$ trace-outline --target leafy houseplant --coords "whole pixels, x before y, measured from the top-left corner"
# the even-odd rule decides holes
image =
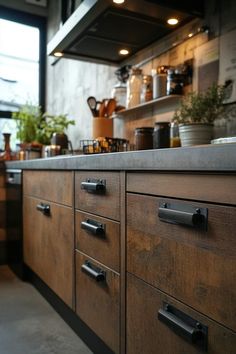
[[[203,93],[192,92],[183,98],[178,109],[174,112],[173,121],[179,124],[181,142],[182,146],[205,144],[209,143],[212,137],[213,131],[213,124],[215,120],[225,113],[226,110],[223,104],[225,97],[225,91],[223,86],[213,84]],[[185,136],[187,132],[192,136]],[[197,136],[195,135],[196,131],[198,131]]]
[[[23,143],[38,143],[44,145],[49,145],[52,137],[53,133],[64,133],[65,129],[67,129],[70,124],[75,124],[75,120],[68,120],[66,115],[50,115],[47,113],[42,113],[41,107],[28,104],[25,104],[18,112],[14,112],[12,116],[16,121],[17,129],[17,138]]]

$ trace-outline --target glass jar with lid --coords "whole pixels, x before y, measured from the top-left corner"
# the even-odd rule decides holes
[[[158,66],[157,69],[153,70],[152,69],[153,77],[153,99],[154,99],[165,96],[167,93],[167,71],[169,68],[169,66],[164,65],[162,66]]]
[[[144,103],[149,101],[153,99],[153,91],[152,76],[150,75],[143,75],[142,81],[141,94],[140,99],[140,103]]]
[[[152,149],[153,147],[153,128],[151,127],[141,127],[135,129],[135,149],[138,150],[143,150]]]
[[[127,101],[126,106],[127,108],[131,108],[140,104],[141,100],[140,99],[142,84],[142,69],[134,67],[133,67],[129,78],[127,84]]]

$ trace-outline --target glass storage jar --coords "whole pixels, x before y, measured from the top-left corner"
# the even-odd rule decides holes
[[[165,148],[169,148],[170,146],[170,123],[168,122],[156,122],[154,127],[153,138],[153,147],[154,149]]]
[[[135,129],[135,149],[137,150],[141,150],[152,149],[153,147],[153,128],[151,127],[141,127]]]
[[[153,85],[152,80],[152,76],[150,75],[143,75],[142,80],[141,94],[140,98],[140,102],[143,103],[147,102],[153,99],[153,88],[152,90]]]
[[[142,69],[136,68],[132,68],[131,74],[128,80],[127,85],[127,101],[126,106],[127,108],[131,108],[140,104],[140,98],[142,83]]]

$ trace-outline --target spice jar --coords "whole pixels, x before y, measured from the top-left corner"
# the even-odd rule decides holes
[[[135,149],[137,150],[141,150],[152,149],[153,147],[153,128],[151,127],[141,127],[135,129]]]
[[[167,71],[169,67],[170,66],[159,66],[153,73],[153,99],[155,99],[166,95],[167,93]]]
[[[180,147],[181,145],[181,143],[179,135],[179,127],[177,123],[176,122],[172,122],[170,128],[170,147]]]
[[[131,108],[140,104],[140,98],[142,83],[142,70],[138,68],[133,68],[131,74],[127,83],[127,101],[126,106],[127,108]]]
[[[143,75],[142,81],[141,94],[140,99],[141,103],[144,103],[149,101],[153,99],[153,91],[152,89],[153,85],[152,80],[152,76],[150,75]]]
[[[169,122],[156,122],[155,125],[153,135],[153,147],[154,149],[163,148],[169,148],[170,146],[170,126]]]
[[[176,94],[183,94],[184,78],[182,73],[177,70],[171,69],[168,70],[167,79],[167,95]]]

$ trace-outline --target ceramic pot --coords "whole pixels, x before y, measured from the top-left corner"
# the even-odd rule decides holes
[[[210,144],[210,142],[213,136],[213,124],[195,123],[191,124],[180,124],[179,127],[179,133],[181,142],[181,146],[184,147],[196,145]]]

